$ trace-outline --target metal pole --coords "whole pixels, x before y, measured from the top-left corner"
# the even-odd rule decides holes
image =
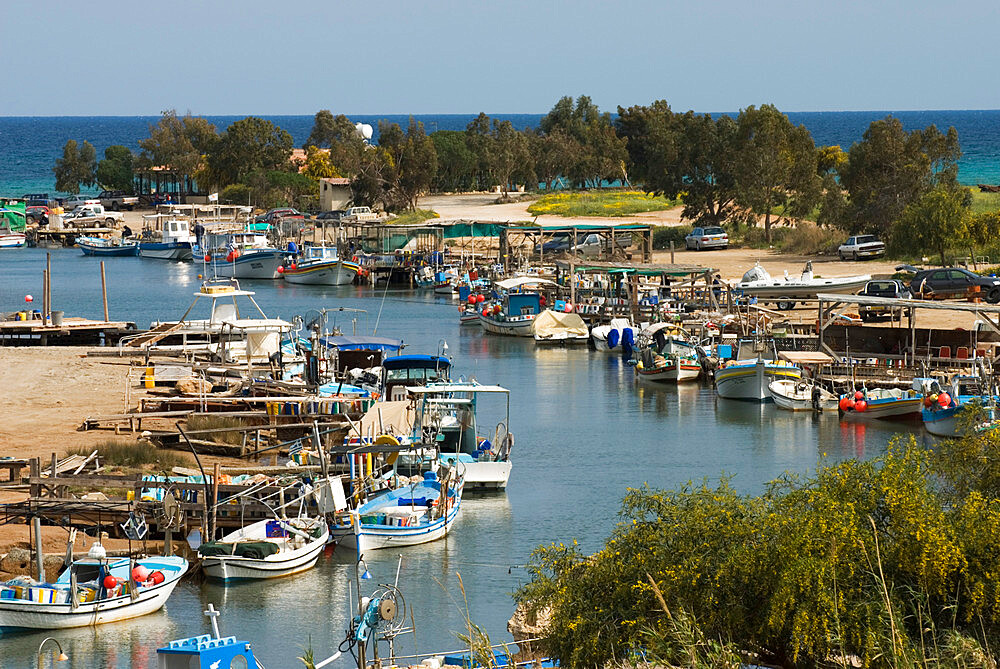
[[[107,294],[107,289],[105,267],[105,261],[101,261],[100,264],[103,307],[104,321],[109,322],[109,314]]]

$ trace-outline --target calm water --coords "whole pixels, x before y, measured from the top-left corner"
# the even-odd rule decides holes
[[[0,123],[0,195],[17,196],[32,192],[54,193],[53,166],[67,140],[91,141],[101,157],[106,146],[116,144],[126,145],[138,153],[138,141],[149,136],[149,124],[157,122],[157,117],[3,117]],[[957,128],[964,155],[960,162],[959,180],[967,184],[1000,182],[1000,111],[923,111],[795,112],[787,114],[794,123],[803,124],[810,130],[817,145],[839,145],[846,148],[860,139],[870,123],[891,113],[902,121],[907,129],[923,128],[934,123],[943,131],[952,125]],[[475,116],[471,114],[417,115],[428,133],[438,130],[463,130]],[[304,143],[312,127],[313,116],[269,116],[270,120],[290,133],[297,147]],[[537,127],[542,114],[496,115],[500,120],[510,120],[516,128]],[[403,115],[351,116],[352,120],[376,125],[381,118],[404,126],[410,117]],[[209,120],[221,130],[242,116],[209,116]]]
[[[521,566],[533,548],[542,543],[579,540],[585,550],[597,549],[614,524],[619,501],[628,486],[671,486],[728,472],[741,490],[753,493],[784,471],[807,472],[820,461],[879,454],[896,427],[840,424],[835,415],[819,418],[718,399],[709,386],[662,388],[635,384],[632,371],[614,357],[581,349],[536,349],[531,341],[483,336],[478,328],[459,329],[455,302],[423,293],[390,290],[386,295],[378,333],[403,338],[409,352],[434,352],[444,338],[455,361],[455,374],[510,387],[515,465],[507,495],[464,499],[462,514],[446,540],[405,550],[401,584],[407,603],[413,607],[418,638],[404,637],[396,652],[426,652],[458,648],[454,632],[463,628],[457,573],[462,573],[472,619],[489,631],[494,642],[509,640],[505,623],[514,608],[509,594],[525,579]],[[346,628],[348,578],[353,575],[353,553],[333,552],[307,573],[275,582],[223,587],[182,582],[164,611],[129,622],[57,633],[72,658],[67,667],[153,667],[156,647],[174,638],[204,633],[209,629],[201,613],[210,602],[223,609],[223,632],[252,640],[266,668],[302,666],[294,660],[311,637],[318,658],[333,653]],[[144,327],[153,318],[179,317],[193,299],[199,266],[122,258],[106,260],[112,317],[134,320]],[[368,332],[375,323],[384,293],[365,288],[289,286],[281,282],[258,282],[252,286],[266,312],[288,318],[315,308],[344,306],[368,310]],[[52,250],[53,306],[72,315],[101,317],[99,262],[72,249]],[[25,249],[0,253],[0,312],[21,308],[25,293],[40,297],[45,250]],[[0,669],[29,667],[44,633],[0,639]],[[365,558],[377,582],[393,581],[396,553],[376,551]],[[502,418],[502,406],[484,405],[479,418],[484,426]]]

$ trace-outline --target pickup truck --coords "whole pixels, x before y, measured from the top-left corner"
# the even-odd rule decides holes
[[[102,204],[86,204],[77,207],[70,213],[63,217],[64,224],[73,227],[100,227],[104,225],[110,227],[117,223],[124,223],[124,214],[117,212],[107,211]]]
[[[97,198],[103,207],[115,211],[119,211],[123,209],[133,210],[139,204],[139,197],[129,196],[123,191],[113,191],[105,190],[100,193]]]
[[[346,222],[352,222],[371,221],[378,220],[379,216],[373,212],[366,206],[358,206],[349,208],[342,216],[340,220]]]
[[[845,260],[849,259],[858,260],[864,258],[871,258],[885,255],[885,245],[873,235],[859,235],[850,238],[838,248],[838,254],[841,260]]]

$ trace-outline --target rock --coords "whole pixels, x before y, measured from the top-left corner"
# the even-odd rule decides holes
[[[18,547],[12,547],[7,554],[0,558],[0,570],[9,573],[17,575],[29,575],[32,568],[32,555],[30,551],[26,549]]]
[[[213,385],[208,381],[194,377],[181,379],[176,382],[176,388],[179,393],[183,395],[194,395],[211,393]]]
[[[526,605],[521,602],[516,608],[506,626],[518,647],[517,660],[526,662],[544,657],[548,655],[543,641],[536,639],[543,639],[548,636],[548,628],[551,617],[551,610],[545,606],[533,614],[530,614]],[[534,639],[537,641],[528,641]]]

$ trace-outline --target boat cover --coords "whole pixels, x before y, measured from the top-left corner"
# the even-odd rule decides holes
[[[532,326],[532,332],[536,337],[544,339],[557,339],[581,337],[585,338],[589,336],[589,331],[583,319],[577,313],[562,313],[550,310],[545,310],[534,319]]]
[[[341,350],[376,350],[396,352],[402,347],[402,340],[373,336],[368,337],[346,336],[331,336],[322,338],[321,342],[330,348],[335,348]]]
[[[412,403],[408,400],[400,401],[385,401],[373,403],[357,424],[357,430],[351,430],[348,436],[358,436],[356,432],[360,431],[360,436],[375,436],[386,434],[399,436],[408,435],[412,432],[414,419],[415,418]]]

